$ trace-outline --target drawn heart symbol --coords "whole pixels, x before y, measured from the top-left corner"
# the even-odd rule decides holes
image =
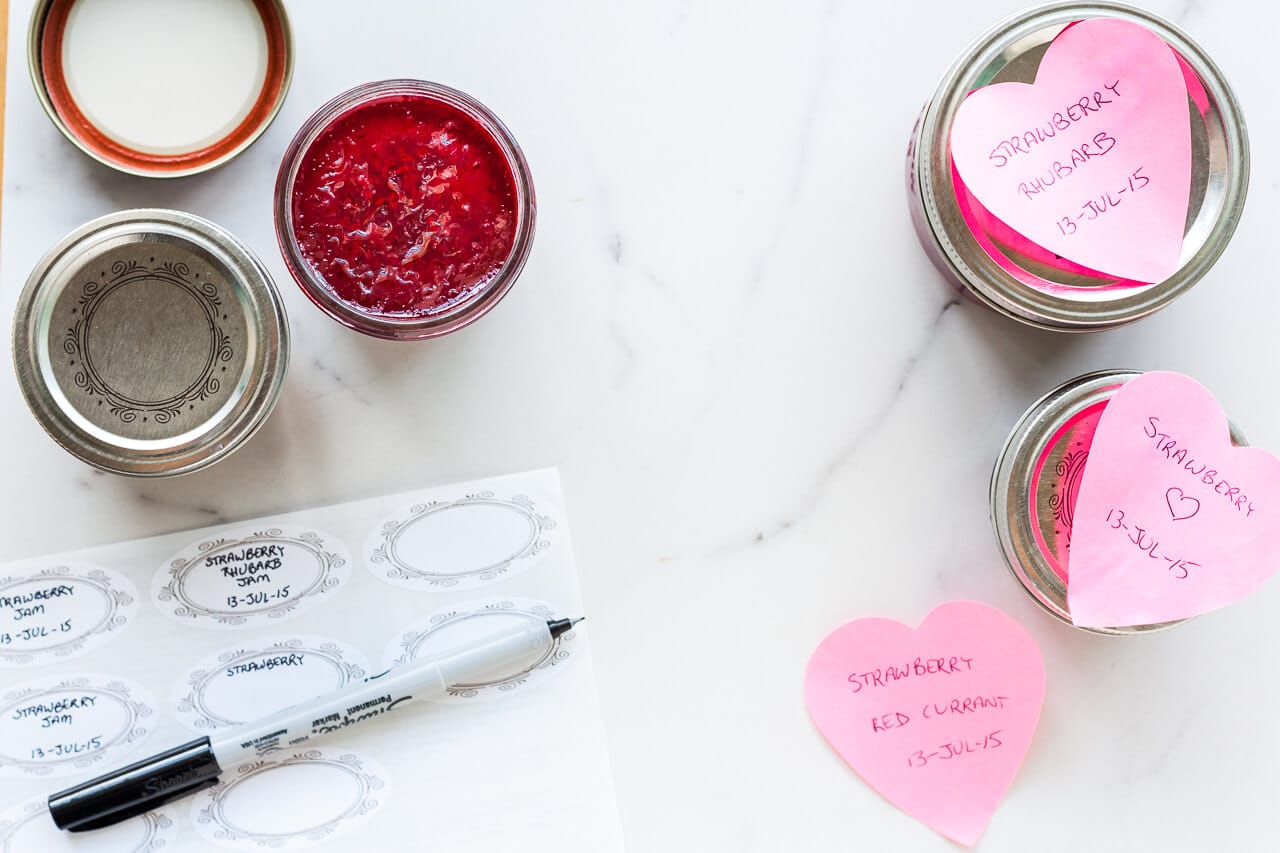
[[[1094,435],[1075,510],[1068,570],[1068,605],[1074,624],[1086,627],[1111,628],[1159,623],[1195,616],[1239,600],[1257,590],[1280,566],[1280,460],[1261,448],[1232,446],[1228,421],[1211,393],[1192,379],[1176,373],[1153,372],[1128,381],[1108,402]]]
[[[1201,506],[1200,501],[1196,498],[1185,495],[1182,489],[1178,487],[1171,487],[1166,492],[1166,501],[1173,521],[1186,520],[1192,518],[1199,512]],[[1183,514],[1179,514],[1179,510],[1175,508],[1173,496],[1177,493],[1179,506],[1183,508]]]
[[[805,701],[813,722],[831,746],[857,774],[895,806],[949,838],[969,847],[976,843],[1016,775],[1035,731],[1045,691],[1045,668],[1038,646],[1024,627],[995,608],[975,602],[955,601],[938,606],[916,630],[892,620],[873,618],[849,622],[828,635],[813,652],[805,674]]]
[[[1051,44],[1038,67],[1034,84],[1000,83],[979,88],[967,96],[954,118],[950,139],[951,154],[964,184],[988,211],[1023,236],[1057,255],[1108,275],[1140,282],[1160,282],[1178,269],[1191,184],[1190,116],[1186,83],[1174,52],[1162,39],[1138,23],[1112,18],[1089,19],[1065,29]]]

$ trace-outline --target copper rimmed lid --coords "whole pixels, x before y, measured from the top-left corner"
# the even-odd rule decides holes
[[[33,271],[18,301],[13,332],[14,360],[20,387],[31,410],[53,439],[81,460],[106,471],[139,476],[171,476],[203,468],[234,451],[261,426],[278,398],[287,366],[288,330],[283,307],[271,279],[259,260],[224,229],[191,214],[164,210],[131,210],[104,216],[75,230],[50,250]]]
[[[282,0],[187,0],[163,3],[104,0],[39,0],[34,7],[28,33],[28,65],[36,93],[50,118],[66,138],[96,161],[129,174],[156,177],[179,177],[214,169],[238,155],[258,138],[278,113],[291,82],[293,58],[291,27]]]

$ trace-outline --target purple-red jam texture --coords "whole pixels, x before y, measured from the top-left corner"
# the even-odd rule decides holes
[[[304,154],[291,199],[294,233],[304,259],[336,297],[364,313],[416,319],[442,313],[478,294],[498,275],[514,245],[517,227],[516,182],[508,162],[494,137],[472,117],[450,104],[423,95],[398,95],[354,107],[325,128]]]

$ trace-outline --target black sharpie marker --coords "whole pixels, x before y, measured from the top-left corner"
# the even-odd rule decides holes
[[[222,736],[200,738],[50,796],[47,805],[57,827],[74,832],[102,828],[143,813],[173,799],[189,795],[217,783],[223,767],[233,767],[276,751],[304,746],[316,738],[383,715],[411,702],[445,695],[450,685],[477,681],[545,651],[551,643],[582,620],[561,619],[493,633],[432,658],[399,666],[357,684],[288,708]]]

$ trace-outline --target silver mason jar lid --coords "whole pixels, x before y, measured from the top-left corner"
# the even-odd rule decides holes
[[[80,226],[47,252],[30,275],[14,313],[13,352],[18,381],[29,408],[53,439],[75,456],[102,470],[136,476],[166,476],[192,472],[213,463],[235,450],[259,428],[277,401],[288,365],[288,326],[282,303],[268,272],[252,252],[218,225],[190,214],[167,210],[146,209],[117,212]]]
[[[996,462],[990,486],[991,516],[997,540],[1009,569],[1033,600],[1054,617],[1073,627],[1067,603],[1067,585],[1052,566],[1045,550],[1053,551],[1053,558],[1066,565],[1070,543],[1071,512],[1075,489],[1065,487],[1068,480],[1077,485],[1087,462],[1088,448],[1081,445],[1079,421],[1091,410],[1106,403],[1125,382],[1141,374],[1131,370],[1107,370],[1081,375],[1059,386],[1031,405],[1012,430]],[[1092,633],[1114,635],[1149,633],[1179,624],[1180,620],[1158,624],[1112,628],[1079,628]],[[1238,447],[1248,444],[1236,425],[1230,424],[1231,438]],[[1063,538],[1053,532],[1066,519]],[[1042,489],[1040,475],[1051,481]]]
[[[1213,265],[1233,235],[1245,201],[1249,172],[1249,143],[1237,100],[1218,67],[1194,41],[1173,24],[1144,10],[1114,2],[1063,2],[1033,8],[999,23],[973,43],[947,72],[917,123],[910,146],[908,182],[913,220],[933,260],[980,301],[1002,314],[1040,328],[1072,332],[1093,331],[1123,325],[1155,312],[1192,287]],[[1026,269],[1054,283],[1072,287],[1044,290],[1024,283],[999,265],[973,235],[957,201],[949,143],[954,116],[967,95],[976,88],[998,82],[1033,82],[1043,53],[1066,26],[1082,20],[1105,17],[1130,20],[1154,32],[1183,58],[1203,84],[1211,104],[1202,121],[1199,110],[1192,109],[1192,183],[1180,267],[1170,278],[1152,285],[1114,290],[1098,287],[1098,281],[1064,273],[1026,259]]]

